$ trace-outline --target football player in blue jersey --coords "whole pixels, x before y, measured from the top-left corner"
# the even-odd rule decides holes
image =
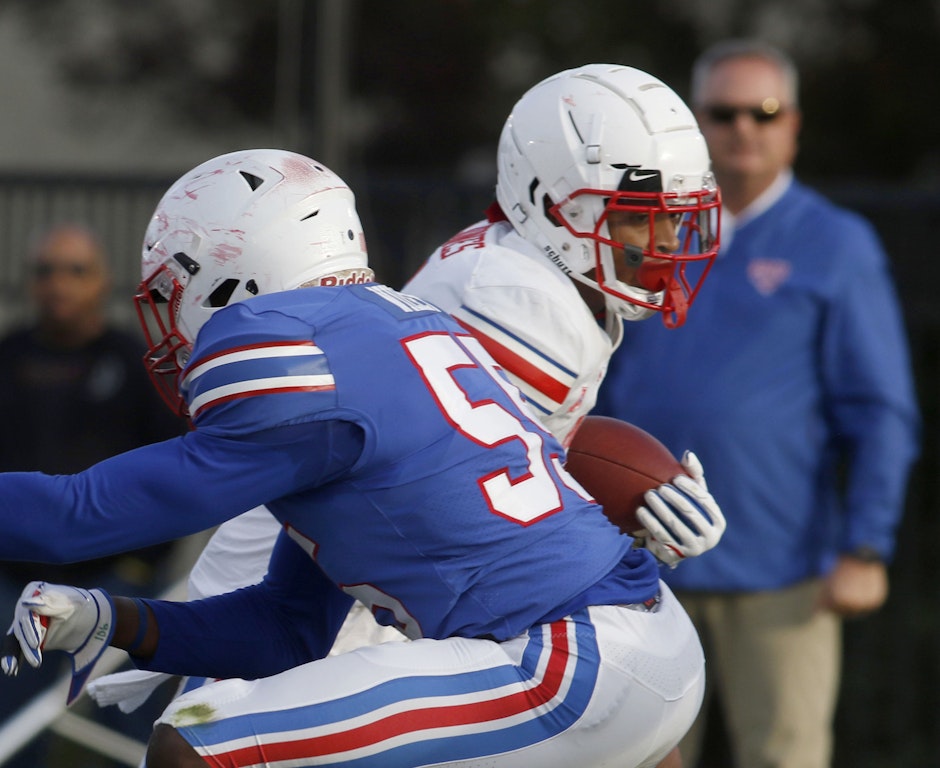
[[[539,420],[566,446],[592,407],[609,358],[625,333],[622,320],[639,321],[659,315],[671,326],[681,325],[717,252],[718,196],[705,143],[692,113],[673,90],[646,72],[622,65],[590,64],[556,74],[531,87],[512,108],[498,143],[496,199],[484,221],[470,225],[436,250],[402,291],[432,302],[453,316],[477,339],[521,392]],[[190,600],[227,592],[262,580],[280,527],[263,505],[219,525],[190,572],[187,587]],[[671,484],[656,491],[638,515],[646,532],[637,539],[661,562],[672,567],[713,547],[721,537],[725,521],[713,499],[699,504],[706,515],[684,506]],[[170,674],[137,670],[97,678],[87,690],[99,703],[131,708]],[[336,654],[364,645],[402,639],[398,629],[377,624],[361,602],[355,601],[330,652]],[[701,469],[688,453],[682,460],[698,482],[699,501],[707,491]],[[613,258],[606,237],[630,245],[629,259]],[[534,185],[533,180],[555,180],[551,185]]]
[[[11,628],[28,662],[36,667],[45,651],[63,650],[72,656],[74,699],[106,645],[123,648],[141,668],[225,679],[180,696],[160,718],[148,749],[147,766],[350,765],[406,766],[487,764],[496,766],[655,765],[671,752],[699,709],[705,680],[702,650],[690,621],[660,579],[656,558],[614,527],[562,467],[564,448],[536,419],[478,341],[436,306],[373,282],[352,192],[338,176],[312,159],[279,150],[251,150],[216,157],[185,174],[161,199],[144,240],[144,281],[136,299],[150,342],[148,366],[166,400],[193,420],[189,434],[109,459],[78,475],[0,474],[0,558],[60,562],[98,556],[191,534],[264,503],[283,527],[262,583],[189,603],[120,598],[96,589],[35,582],[24,591]],[[354,599],[414,642],[393,642],[326,657]],[[5,672],[15,672],[19,659],[12,653],[1,658]]]

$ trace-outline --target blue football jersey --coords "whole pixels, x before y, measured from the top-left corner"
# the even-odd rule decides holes
[[[380,620],[400,626],[410,637],[514,633],[522,630],[591,587],[620,562],[629,544],[560,468],[564,453],[559,443],[539,425],[478,342],[432,305],[377,284],[336,288],[313,288],[260,297],[218,313],[204,328],[182,383],[197,428],[229,436],[323,420],[351,422],[364,434],[361,454],[355,464],[330,481],[304,489],[301,477],[296,491],[268,501],[268,507],[336,585],[371,607]],[[290,450],[314,453],[319,447],[298,440]],[[641,588],[649,587],[649,570],[642,569]]]
[[[505,639],[589,604],[631,603],[649,599],[658,589],[658,567],[647,551],[635,549],[563,469],[564,448],[544,430],[477,340],[435,306],[377,284],[301,289],[258,297],[218,310],[201,330],[180,384],[195,425],[187,435],[112,458],[78,475],[50,477],[31,472],[0,475],[0,521],[9,535],[0,542],[0,559],[80,559],[174,538],[216,525],[264,503],[283,525],[291,560],[301,551],[315,589],[293,589],[290,575],[262,597],[234,609],[231,601],[215,615],[206,605],[186,604],[157,610],[164,633],[160,652],[171,658],[188,643],[187,626],[233,641],[252,611],[262,612],[279,600],[296,601],[277,615],[329,623],[355,598],[370,606],[379,622],[400,627],[409,637],[488,636]],[[274,650],[257,673],[270,673],[278,664]],[[255,626],[269,626],[275,619],[254,617]],[[294,562],[279,570],[293,574]]]

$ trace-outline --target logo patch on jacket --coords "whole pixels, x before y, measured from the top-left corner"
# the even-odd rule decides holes
[[[755,258],[748,264],[747,275],[750,282],[761,295],[768,296],[774,294],[788,279],[793,268],[789,261],[779,259]]]

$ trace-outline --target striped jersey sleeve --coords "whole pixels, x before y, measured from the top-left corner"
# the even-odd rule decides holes
[[[573,281],[549,262],[538,249],[520,238],[505,221],[484,227],[471,227],[436,251],[403,289],[438,305],[475,336],[524,395],[532,413],[566,445],[582,419],[592,408],[616,339],[602,328],[586,305]]]
[[[309,420],[318,412],[334,407],[336,402],[336,385],[329,361],[313,337],[311,328],[296,318],[266,312],[262,322],[246,307],[234,306],[227,311],[218,313],[202,329],[190,363],[184,370],[181,387],[195,425],[201,429],[211,428],[218,433],[246,433]]]
[[[542,416],[547,416],[559,410],[577,381],[577,373],[564,365],[545,351],[526,341],[508,327],[465,306],[461,306],[453,313],[458,322],[476,338],[519,388],[531,406]]]

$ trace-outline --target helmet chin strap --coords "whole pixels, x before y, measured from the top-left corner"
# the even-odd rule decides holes
[[[647,259],[640,263],[636,276],[640,288],[654,293],[666,290],[673,280],[674,268],[674,262],[662,260],[653,260]]]
[[[677,280],[672,279],[667,287],[665,291],[667,300],[664,304],[673,308],[671,312],[663,312],[663,321],[666,327],[671,329],[680,327],[685,322],[688,309],[688,302],[687,297],[681,286]]]
[[[641,286],[646,290],[665,293],[663,307],[672,307],[671,311],[662,311],[663,321],[666,327],[671,329],[679,327],[684,324],[688,309],[688,299],[679,282],[675,277],[675,264],[671,262],[646,260],[640,266],[637,272],[637,278]]]

